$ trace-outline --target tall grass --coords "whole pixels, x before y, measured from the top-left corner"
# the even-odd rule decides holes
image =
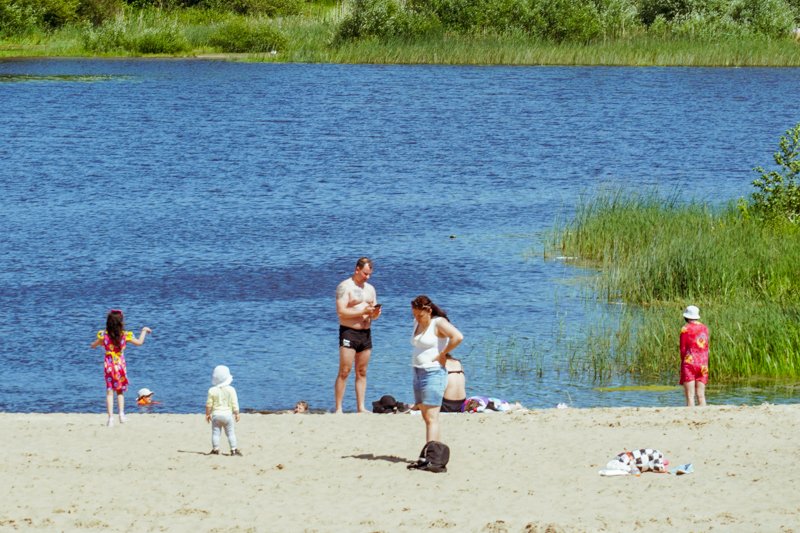
[[[712,46],[706,43],[675,39],[663,40],[646,36],[626,40],[592,44],[541,42],[518,36],[456,36],[452,35],[432,36],[411,40],[399,38],[387,40],[368,39],[344,43],[335,47],[330,45],[335,32],[335,24],[328,20],[316,20],[295,16],[277,20],[272,23],[286,38],[288,47],[276,56],[253,55],[250,59],[258,61],[405,64],[492,65],[593,65],[616,66],[715,66],[738,67],[773,66],[800,66],[800,46],[788,40],[768,41],[758,38],[736,41],[725,41]],[[139,55],[134,46],[103,51],[86,47],[85,33],[92,31],[84,27],[70,26],[54,32],[43,32],[0,42],[0,56],[14,56]],[[188,48],[174,55],[198,55],[223,52],[210,41],[220,23],[188,23],[179,23],[178,27],[188,44]]]
[[[721,303],[709,303],[702,306],[703,322],[709,325],[711,336],[710,369],[713,382],[729,382],[797,379],[800,375],[800,307],[796,305],[783,305],[767,302],[758,303],[747,300],[737,299]],[[586,341],[601,369],[608,369],[609,374],[629,374],[657,381],[677,382],[679,361],[678,348],[678,335],[683,322],[680,312],[682,307],[676,304],[630,309],[619,320],[619,326],[636,334],[629,336],[617,336],[615,327],[609,325],[587,337]],[[600,337],[607,345],[598,353],[597,348]],[[586,369],[593,370],[595,364],[589,364]]]
[[[308,46],[308,41],[291,39],[294,30],[283,25],[290,38],[290,50],[277,60],[293,62],[307,60],[315,62],[474,65],[591,65],[618,66],[800,66],[800,46],[788,40],[774,42],[752,37],[741,41],[727,41],[711,46],[707,43],[672,38],[666,39],[644,36],[623,40],[589,44],[564,42],[560,43],[542,41],[519,35],[488,35],[468,36],[444,34],[410,39],[399,37],[389,39],[369,38],[341,43],[336,46],[318,46],[325,43],[318,39],[316,45]],[[325,31],[317,35],[332,34],[331,26],[315,26]]]
[[[131,7],[130,2],[120,11],[94,22],[79,18],[79,9],[59,27],[46,26],[42,15],[0,25],[0,56],[54,55],[139,55],[153,53],[176,55],[200,55],[233,49],[254,55],[243,58],[260,61],[437,64],[697,66],[800,66],[800,43],[793,40],[785,26],[791,22],[785,0],[700,0],[680,3],[669,0],[445,0],[363,0],[288,2],[301,10],[261,9],[281,2],[254,0],[232,4],[221,0],[178,9],[181,2],[160,2],[164,9]],[[235,23],[257,39],[237,39],[237,31],[219,39],[220,29]],[[271,31],[286,38],[275,37],[280,46],[264,47],[264,34]],[[34,0],[0,0],[1,5],[37,5]],[[667,12],[669,19],[661,12],[679,5],[694,12]],[[773,17],[761,7],[780,6]],[[800,26],[800,10],[796,10],[794,24]],[[643,14],[653,12],[655,19],[646,21]],[[75,0],[75,6],[98,0]],[[280,53],[263,55],[265,47]],[[368,9],[354,19],[357,9]]]
[[[97,27],[86,27],[83,35],[84,49],[100,54],[128,53],[141,54],[178,54],[188,51],[189,43],[176,18],[163,16],[162,12],[155,10],[143,10],[133,14],[127,14],[123,13]]]
[[[587,336],[587,358],[600,375],[609,370],[653,377],[676,374],[678,359],[677,338],[683,321],[679,311],[689,303],[700,305],[712,335],[711,376],[718,380],[737,380],[747,377],[792,378],[800,376],[800,233],[796,226],[773,227],[751,219],[744,219],[733,205],[717,208],[695,203],[682,204],[673,198],[617,192],[582,201],[572,223],[557,230],[551,245],[563,256],[573,256],[599,268],[600,273],[591,280],[594,292],[609,301],[636,304],[634,310],[622,314],[619,324],[600,328]]]
[[[737,209],[731,205],[717,210],[701,204],[679,204],[675,198],[660,198],[656,194],[636,195],[617,192],[584,202],[579,206],[574,222],[561,233],[561,255],[581,257],[601,267],[604,271],[595,281],[597,291],[611,300],[619,299],[639,304],[700,298],[713,301],[741,298],[787,302],[797,301],[800,290],[800,234],[797,229],[785,228],[777,229],[741,218]]]

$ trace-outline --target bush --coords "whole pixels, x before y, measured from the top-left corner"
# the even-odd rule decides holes
[[[757,191],[751,195],[751,205],[740,204],[740,208],[747,214],[751,213],[761,219],[774,222],[787,221],[796,224],[800,224],[800,122],[786,132],[779,140],[779,151],[774,154],[774,161],[779,166],[777,170],[767,171],[760,166],[753,169],[762,176],[752,182]]]
[[[189,45],[187,40],[177,25],[173,23],[161,26],[142,28],[131,40],[131,50],[141,54],[173,54],[183,52],[189,49]]]
[[[521,32],[529,36],[540,37],[557,41],[588,41],[600,35],[603,27],[598,9],[593,0],[410,0],[405,4],[396,0],[354,0],[352,11],[340,25],[337,34],[338,40],[372,36],[381,38],[394,37],[413,37],[435,31],[449,31],[459,34],[491,33],[498,34],[508,34]]]
[[[98,26],[120,14],[123,8],[122,0],[0,0],[0,35],[17,35],[31,32],[37,30],[53,30],[58,29],[65,25],[82,21],[86,21]]]
[[[639,0],[639,10],[638,8],[640,21],[649,27],[659,16],[668,22],[678,18],[684,17],[693,12],[701,0]]]
[[[441,29],[441,23],[435,15],[428,13],[421,13],[405,9],[395,0],[355,0],[351,13],[344,18],[338,27],[334,39],[334,43],[368,37],[376,37],[382,39],[401,37],[413,37],[431,33]]]
[[[41,18],[43,26],[47,29],[57,29],[67,24],[78,20],[78,14],[79,0],[43,0],[37,1],[31,0],[32,2],[41,6]]]
[[[135,8],[144,9],[172,10],[187,7],[191,7],[199,3],[202,0],[126,0],[127,5]]]
[[[0,0],[0,37],[18,35],[29,33],[38,28],[40,21],[39,14],[33,5],[23,2],[17,2],[14,0]]]
[[[243,15],[265,15],[271,17],[294,15],[300,13],[303,5],[303,0],[204,0],[198,3],[198,6],[222,12],[231,12]]]
[[[287,38],[270,24],[263,22],[248,22],[236,20],[222,25],[210,37],[209,44],[227,53],[265,53],[276,51],[286,50],[288,46]]]
[[[130,47],[124,18],[120,16],[116,19],[105,23],[99,27],[88,29],[83,35],[83,42],[84,48],[90,51],[99,53],[126,50]]]
[[[354,0],[352,10],[341,22],[336,33],[335,40],[339,41],[352,40],[371,36],[386,37],[393,33],[394,19],[403,10],[395,0]]]
[[[77,13],[80,19],[89,22],[95,26],[99,26],[121,14],[123,9],[123,4],[121,0],[81,0]]]
[[[0,30],[9,34],[16,34],[29,32],[38,29],[50,30],[59,28],[64,25],[78,20],[78,13],[79,0],[0,0]]]
[[[598,8],[601,24],[601,30],[604,37],[618,38],[633,34],[640,33],[642,26],[639,20],[638,13],[635,5],[628,0],[598,0],[596,4]]]
[[[506,33],[518,30],[528,33],[536,33],[540,25],[530,2],[523,0],[417,0],[408,2],[413,11],[429,17],[436,17],[446,29],[460,33]]]
[[[570,41],[589,42],[598,38],[620,38],[641,33],[645,27],[652,28],[655,34],[664,37],[671,33],[693,38],[712,39],[750,34],[760,34],[772,37],[787,35],[793,23],[792,1],[800,4],[800,0],[353,0],[351,12],[338,28],[337,39],[354,39],[362,37],[412,37],[436,30],[464,34],[488,33],[501,34],[521,34],[558,42]]]
[[[544,37],[559,42],[564,41],[587,42],[599,36],[603,30],[599,13],[594,3],[582,0],[541,0],[538,6],[542,18],[545,22]]]
[[[772,37],[778,37],[789,34],[794,26],[795,13],[792,7],[783,0],[741,0],[732,4],[732,17],[740,24],[748,27],[751,32]]]
[[[691,13],[673,21],[671,27],[673,35],[684,36],[694,39],[712,41],[724,38],[748,33],[748,29],[738,24],[729,15],[721,15],[711,12],[705,12],[700,11]]]

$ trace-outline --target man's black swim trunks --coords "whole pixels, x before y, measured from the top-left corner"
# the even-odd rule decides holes
[[[359,353],[372,348],[371,333],[371,329],[359,330],[340,325],[339,334],[339,346],[342,347],[354,349],[356,353]]]

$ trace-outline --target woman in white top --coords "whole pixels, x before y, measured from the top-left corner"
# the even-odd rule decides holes
[[[443,396],[447,383],[447,372],[445,368],[446,354],[454,350],[463,340],[463,336],[459,330],[450,323],[445,312],[423,294],[411,301],[412,313],[415,320],[412,338],[413,354],[414,387],[415,401],[421,411],[426,427],[426,442],[440,441],[439,415]]]

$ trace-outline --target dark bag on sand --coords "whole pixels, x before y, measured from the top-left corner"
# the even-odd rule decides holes
[[[449,461],[450,451],[447,445],[437,441],[429,441],[423,448],[417,462],[408,466],[408,469],[416,469],[439,473],[447,471],[446,465]]]

